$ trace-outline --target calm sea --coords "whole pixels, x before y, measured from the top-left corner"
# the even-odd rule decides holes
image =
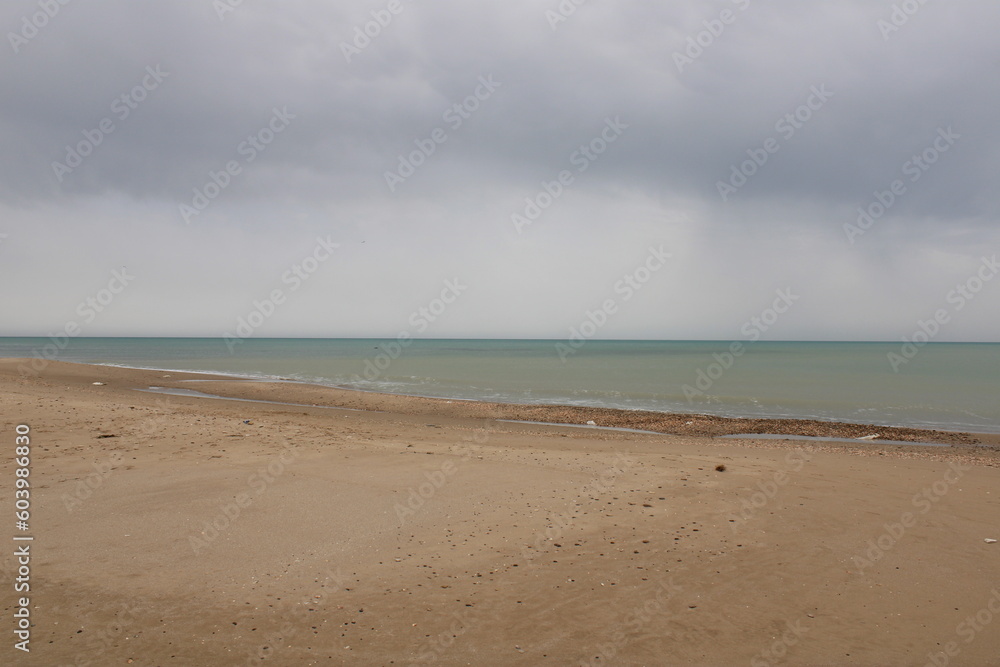
[[[729,341],[590,341],[562,360],[554,340],[417,340],[404,347],[392,340],[358,339],[245,339],[231,351],[221,339],[173,338],[75,338],[61,351],[45,338],[0,338],[0,357],[28,357],[52,355],[62,361],[158,369],[218,372],[253,378],[286,378],[340,387],[426,396],[524,403],[563,404],[677,412],[695,412],[729,416],[806,418],[1000,433],[1000,344],[932,343],[920,348],[911,360],[901,356],[899,343],[756,342],[746,344],[741,356],[728,357]],[[900,354],[894,371],[888,354]]]

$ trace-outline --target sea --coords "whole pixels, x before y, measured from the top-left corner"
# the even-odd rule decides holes
[[[901,343],[867,342],[759,342],[701,341],[594,340],[584,341],[447,339],[243,339],[237,342],[214,338],[81,338],[54,340],[47,338],[0,338],[0,357],[34,358],[37,366],[48,360],[174,371],[205,371],[252,379],[283,379],[350,389],[465,400],[585,406],[740,417],[799,418],[1000,434],[1000,343],[932,343],[905,349]]]

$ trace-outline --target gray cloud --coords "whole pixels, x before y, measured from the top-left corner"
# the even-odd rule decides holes
[[[1000,94],[993,72],[1000,59],[1000,8],[983,3],[927,3],[890,33],[893,4],[854,1],[834,3],[769,2],[585,3],[563,21],[549,25],[560,3],[513,2],[496,5],[410,2],[347,60],[344,45],[389,3],[337,7],[307,0],[272,5],[244,2],[220,18],[211,4],[68,3],[28,40],[21,34],[40,4],[18,0],[0,10],[6,44],[0,47],[0,234],[0,274],[9,288],[0,298],[4,312],[19,314],[2,333],[45,333],[73,316],[73,308],[121,265],[135,270],[136,281],[86,333],[219,335],[324,234],[340,240],[343,246],[260,335],[393,335],[445,279],[462,276],[470,290],[426,335],[562,336],[654,245],[668,245],[674,258],[606,327],[608,337],[728,338],[781,287],[792,286],[804,295],[773,338],[899,338],[1000,245],[994,177],[1000,146],[993,118]],[[990,286],[943,335],[955,339],[996,340],[1000,286]],[[573,179],[532,224],[517,232],[511,220],[566,170]],[[885,213],[853,239],[844,229],[899,179],[903,187]],[[577,154],[615,117],[628,127],[592,161]],[[723,201],[718,186],[769,145],[774,151]],[[434,153],[390,191],[385,174],[429,144]],[[87,150],[88,136],[101,142],[60,180],[54,162],[67,164],[67,146]],[[948,130],[956,138],[923,169],[912,162]],[[178,208],[216,191],[217,196],[187,224]],[[290,118],[279,133],[268,127],[276,109]],[[499,83],[484,97],[480,77]],[[833,93],[817,105],[816,89]]]

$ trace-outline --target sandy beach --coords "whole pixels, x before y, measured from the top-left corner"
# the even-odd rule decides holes
[[[742,420],[570,408],[541,408],[370,394],[290,383],[261,383],[182,373],[51,363],[38,376],[18,374],[19,360],[0,359],[0,395],[7,454],[0,465],[4,502],[13,510],[16,426],[30,426],[30,592],[14,593],[20,541],[3,551],[4,613],[10,624],[20,596],[30,595],[30,654],[16,649],[8,630],[0,662],[21,665],[779,665],[1000,665],[1000,542],[1000,472],[998,437],[806,422]],[[935,442],[943,447],[713,438],[748,432]],[[562,422],[661,431],[655,434],[502,421]],[[152,386],[226,396],[230,400],[139,391]]]

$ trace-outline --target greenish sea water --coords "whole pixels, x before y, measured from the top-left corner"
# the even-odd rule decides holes
[[[1000,433],[1000,343],[932,343],[909,351],[911,359],[902,354],[901,343],[773,342],[743,343],[741,355],[731,355],[729,341],[588,341],[569,355],[552,340],[424,340],[406,341],[367,339],[246,339],[230,348],[222,339],[182,338],[76,338],[55,342],[47,338],[0,338],[0,357],[33,357],[37,366],[50,357],[63,361],[158,369],[218,372],[253,378],[285,378],[342,387],[403,394],[522,403],[561,404],[675,412],[692,412],[731,416],[805,418]]]

